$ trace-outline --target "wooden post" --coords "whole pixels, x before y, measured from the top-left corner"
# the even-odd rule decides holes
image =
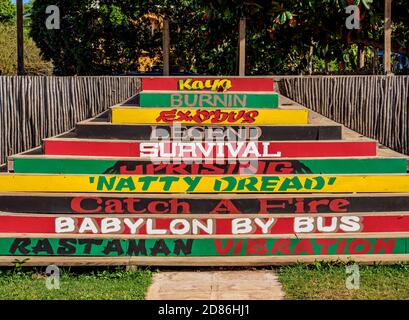
[[[169,54],[170,50],[169,48],[170,44],[169,25],[169,20],[166,18],[164,18],[163,23],[163,75],[165,76],[169,76],[170,74],[170,63]]]
[[[373,75],[377,74],[378,70],[377,50],[376,48],[372,48],[371,51],[371,61],[372,73]]]
[[[241,18],[240,20],[239,33],[239,76],[245,76],[245,72],[246,54],[246,18]]]
[[[385,74],[390,74],[392,70],[391,69],[391,45],[392,23],[392,0],[385,0],[385,18],[384,16],[385,24],[385,37],[384,42],[385,40],[384,47],[384,66]]]
[[[358,69],[360,70],[364,69],[365,65],[365,46],[361,45],[358,45]]]
[[[16,3],[17,11],[16,15],[17,15],[17,65],[17,74],[20,75],[24,75],[25,73],[24,60],[24,34],[23,13],[23,5],[22,0],[17,0]]]

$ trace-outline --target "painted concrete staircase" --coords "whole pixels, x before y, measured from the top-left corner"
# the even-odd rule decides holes
[[[10,157],[7,173],[0,174],[0,265],[9,265],[22,260],[28,265],[44,265],[52,263],[59,265],[264,265],[321,260],[392,261],[409,260],[409,176],[407,172],[407,158],[385,148],[378,148],[377,142],[358,135],[275,93],[273,80],[269,78],[220,78],[143,78],[140,94],[96,117],[77,124],[73,131],[44,140],[42,147]]]

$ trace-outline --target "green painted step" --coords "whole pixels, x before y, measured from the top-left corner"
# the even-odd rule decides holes
[[[149,166],[152,170],[153,163],[149,161],[132,161],[124,159],[119,160],[66,158],[53,158],[24,156],[14,158],[14,173],[21,173],[60,174],[121,174],[120,170],[121,166],[127,166],[127,171],[131,171],[137,168],[144,171],[137,174],[154,174],[146,171]],[[407,160],[403,158],[352,158],[338,159],[299,159],[295,160],[289,159],[279,159],[270,161],[282,163],[288,161],[293,168],[298,168],[299,172],[293,173],[332,174],[395,174],[407,173]],[[261,159],[261,162],[267,162]]]
[[[408,238],[361,238],[279,239],[179,239],[145,239],[141,240],[127,239],[96,239],[91,237],[82,239],[68,238],[64,239],[48,238],[0,238],[0,256],[84,256],[107,257],[130,256],[156,256],[160,257],[173,256],[258,256],[287,256],[298,255],[302,256],[315,255],[389,254],[408,254]]]
[[[279,102],[278,94],[274,93],[239,93],[235,92],[223,93],[213,93],[209,92],[203,93],[177,92],[156,92],[142,91],[140,94],[140,107],[189,107],[206,108],[211,107],[224,108],[278,108]]]

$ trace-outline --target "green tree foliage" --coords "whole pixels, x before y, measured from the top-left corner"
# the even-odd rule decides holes
[[[10,1],[12,0],[0,0],[0,21],[1,23],[8,22],[12,21],[14,19],[16,10],[14,4]]]
[[[16,28],[14,24],[4,23],[0,23],[0,75],[15,75],[17,72],[17,67],[16,32]],[[52,64],[43,60],[40,54],[40,50],[29,36],[27,32],[25,32],[24,39],[24,48],[25,46],[24,56],[26,73],[29,75],[51,75],[53,68]]]
[[[105,74],[120,73],[138,70],[138,57],[147,53],[151,57],[160,56],[162,43],[160,23],[162,17],[169,17],[171,32],[171,61],[181,69],[199,73],[216,74],[237,74],[238,24],[240,17],[247,17],[247,69],[249,74],[295,74],[312,72],[319,73],[356,71],[358,67],[358,57],[364,55],[368,65],[370,53],[374,50],[383,48],[383,0],[243,0],[155,0],[96,0],[92,1],[74,0],[56,0],[52,2],[61,9],[61,30],[47,30],[45,26],[45,9],[50,4],[48,0],[35,0],[32,9],[32,35],[45,57],[54,62],[56,74]],[[408,32],[408,1],[394,0],[394,52],[409,53]],[[360,30],[348,30],[345,25],[347,15],[344,9],[351,4],[359,5],[361,17]]]
[[[33,3],[32,26],[32,36],[42,50],[44,57],[53,61],[56,67],[55,73],[68,75],[77,74],[110,74],[137,70],[138,57],[144,52],[148,52],[153,56],[161,54],[161,31],[159,26],[155,27],[149,14],[154,14],[158,16],[168,16],[171,21],[189,19],[191,8],[182,0],[164,2],[173,3],[163,7],[155,6],[156,1],[110,0],[101,0],[93,3],[81,0],[59,0],[52,2],[60,8],[61,18],[59,30],[48,30],[45,25],[47,16],[45,11],[50,2],[46,0],[37,0]],[[189,36],[185,28],[183,34],[187,37]],[[179,39],[176,31],[174,41]],[[172,23],[172,34],[175,29]]]
[[[9,0],[0,0],[0,75],[15,75],[17,72],[17,51],[16,47],[17,41],[17,33],[15,24],[16,6]],[[48,75],[52,74],[53,67],[51,63],[43,60],[39,49],[29,35],[29,25],[27,16],[30,12],[29,2],[25,7],[26,16],[25,20],[24,39],[24,56],[26,73],[29,75]]]

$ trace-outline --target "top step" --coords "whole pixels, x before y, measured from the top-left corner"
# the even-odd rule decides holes
[[[142,78],[142,90],[169,91],[201,91],[224,92],[228,91],[245,92],[257,92],[264,91],[266,92],[274,90],[274,81],[272,78],[238,77],[222,77],[162,77]]]

